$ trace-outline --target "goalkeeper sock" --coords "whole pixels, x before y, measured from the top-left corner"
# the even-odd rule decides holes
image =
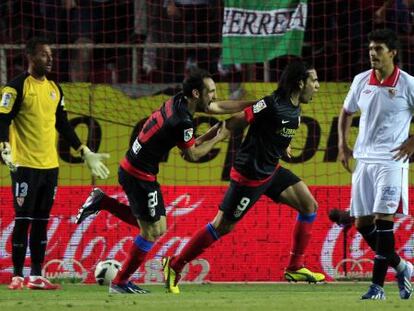
[[[126,260],[123,264],[121,270],[117,274],[113,282],[115,284],[123,284],[127,283],[132,274],[135,272],[144,261],[148,252],[150,251],[154,243],[150,241],[145,240],[141,235],[138,235],[135,240],[129,251],[128,256]]]
[[[204,227],[194,234],[190,240],[185,246],[181,252],[179,256],[173,257],[171,260],[170,266],[175,272],[180,273],[186,264],[194,259],[204,252],[210,246],[219,239],[219,235],[213,226],[209,223]]]
[[[299,214],[297,219],[293,233],[293,243],[287,270],[295,271],[303,267],[304,263],[304,256],[305,252],[310,240],[311,236],[312,226],[314,221],[316,217],[316,212],[308,215]]]
[[[41,271],[45,256],[46,249],[47,243],[47,231],[48,219],[33,219],[31,226],[30,239],[29,246],[30,244],[31,260],[31,270],[30,275],[35,276],[40,276],[42,275]]]
[[[19,276],[23,277],[23,270],[27,247],[28,241],[28,230],[30,223],[30,219],[22,219],[16,218],[13,230],[12,237],[12,257],[13,267],[14,271],[13,272],[14,276]]]
[[[99,205],[99,208],[107,211],[122,221],[132,226],[139,228],[139,226],[136,218],[133,214],[130,207],[109,196],[105,195],[104,195]]]

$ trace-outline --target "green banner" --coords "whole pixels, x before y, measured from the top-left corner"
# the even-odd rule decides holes
[[[267,61],[279,56],[286,55],[301,55],[302,47],[307,15],[307,0],[294,1],[290,0],[282,0],[275,2],[271,1],[251,0],[225,0],[224,18],[222,31],[223,39],[222,61],[224,65],[239,63],[255,63]]]

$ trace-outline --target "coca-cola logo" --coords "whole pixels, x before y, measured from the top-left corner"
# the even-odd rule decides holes
[[[265,199],[257,202],[254,209],[239,223],[233,234],[218,241],[197,260],[186,266],[182,280],[194,282],[215,281],[283,281],[283,271],[287,264],[291,245],[291,233],[294,229],[296,213],[289,209],[276,208]],[[76,211],[91,190],[87,187],[68,187],[59,190],[48,226],[48,242],[46,255],[45,272],[49,277],[80,279],[85,282],[95,282],[93,273],[98,262],[108,258],[124,262],[130,247],[139,232],[137,227],[127,225],[104,211],[96,216],[88,217],[80,226],[74,223]],[[214,218],[226,188],[219,186],[205,187],[167,186],[162,188],[166,205],[168,230],[154,245],[145,262],[133,276],[134,281],[145,283],[163,282],[161,263],[161,257],[179,254],[194,233]],[[370,276],[374,254],[353,227],[344,235],[344,228],[333,225],[322,212],[313,228],[313,238],[306,254],[305,263],[310,269],[324,272],[329,279],[346,278],[366,278]],[[9,282],[13,272],[11,250],[14,213],[12,209],[0,209],[0,282]],[[395,220],[395,231],[397,251],[403,258],[413,261],[414,256],[413,218],[407,217]],[[119,187],[105,187],[105,192],[127,204],[126,197]],[[320,202],[320,209],[327,208],[333,203],[326,199],[326,192],[322,189],[314,194]],[[1,195],[0,202],[12,204],[12,197],[9,190],[5,195]],[[25,276],[30,274],[29,263],[24,272]],[[336,188],[329,188],[329,194],[335,193]],[[31,261],[27,253],[26,264]],[[347,241],[344,250],[344,239],[346,235]],[[277,219],[292,219],[281,222]]]
[[[350,231],[333,223],[326,235],[321,251],[321,264],[324,271],[327,275],[334,279],[349,278],[370,278],[372,272],[374,253],[367,244],[359,233],[353,227]],[[412,261],[414,257],[414,218],[409,216],[395,219],[394,229],[397,249],[397,253],[403,258]],[[345,231],[346,237],[344,236]]]
[[[122,262],[126,259],[130,246],[139,232],[137,228],[125,224],[115,217],[105,212],[103,216],[89,217],[79,226],[74,224],[75,217],[72,210],[59,210],[60,214],[51,216],[48,228],[48,243],[45,257],[54,258],[45,263],[42,272],[47,278],[62,279],[70,279],[74,282],[94,282],[93,274],[96,266],[99,262],[108,258],[112,258]],[[190,238],[174,234],[174,223],[166,234],[155,243],[146,263],[133,275],[133,279],[146,283],[155,282],[163,282],[163,276],[161,258],[169,254],[178,254],[187,243]],[[171,217],[178,217],[187,216],[197,210],[201,205],[204,199],[198,197],[195,201],[189,193],[178,194],[166,204],[166,213]],[[11,237],[13,226],[12,216],[9,224],[1,231],[0,240],[0,263],[2,272],[12,273],[13,269],[11,258]],[[209,265],[206,260],[200,259],[190,264],[183,272],[183,278],[190,274],[193,280],[201,282],[208,273]],[[128,205],[127,198],[123,192],[115,192],[111,196]],[[4,223],[4,217],[0,221],[0,225]],[[28,274],[28,267],[23,273]]]

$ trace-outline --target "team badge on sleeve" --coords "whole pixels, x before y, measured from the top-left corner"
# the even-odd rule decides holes
[[[187,142],[191,140],[193,136],[193,128],[188,128],[190,129],[185,129],[184,132],[184,141]]]
[[[3,107],[7,108],[10,105],[12,98],[13,95],[9,93],[4,93],[1,100],[0,106]]]
[[[253,105],[253,113],[257,113],[261,111],[262,110],[267,107],[265,102],[264,100],[260,100],[260,101]]]

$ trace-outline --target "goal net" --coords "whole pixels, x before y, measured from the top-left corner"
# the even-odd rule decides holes
[[[165,101],[179,91],[183,79],[196,67],[207,69],[216,81],[218,99],[259,99],[275,90],[282,70],[289,61],[301,57],[316,67],[320,82],[320,90],[311,103],[303,106],[300,128],[292,142],[293,157],[280,161],[283,166],[290,169],[309,186],[319,205],[318,215],[313,227],[313,236],[305,257],[306,266],[312,270],[324,272],[329,280],[344,278],[368,278],[371,272],[373,254],[354,229],[343,228],[331,223],[327,216],[330,208],[348,209],[351,177],[337,160],[337,126],[339,113],[353,77],[360,72],[369,69],[367,34],[373,29],[387,27],[396,31],[401,39],[400,68],[414,74],[411,47],[412,10],[407,1],[397,1],[385,6],[376,5],[380,1],[234,0],[212,1],[157,1],[153,0],[95,1],[54,1],[3,1],[0,5],[0,82],[2,86],[27,68],[23,45],[30,37],[40,35],[50,38],[54,53],[53,69],[49,78],[62,85],[70,121],[83,141],[96,151],[111,153],[111,158],[106,161],[111,173],[109,180],[94,180],[78,155],[61,138],[57,143],[60,162],[59,186],[49,225],[47,254],[44,269],[47,276],[93,282],[93,271],[98,262],[107,258],[124,261],[130,245],[139,231],[105,212],[89,218],[79,226],[74,224],[75,215],[93,187],[98,186],[109,195],[127,203],[127,198],[118,184],[117,173],[119,163],[146,118]],[[229,183],[230,169],[244,134],[235,132],[230,139],[220,143],[200,161],[192,162],[182,158],[177,148],[170,151],[161,164],[158,180],[162,187],[167,214],[168,232],[159,239],[148,255],[146,263],[133,275],[135,280],[145,282],[162,282],[161,256],[178,254],[194,232],[213,219]],[[263,197],[249,212],[230,235],[225,237],[187,266],[182,279],[189,282],[218,281],[281,281],[288,262],[292,242],[291,238],[297,214],[293,209]],[[11,251],[14,214],[9,172],[4,165],[0,166],[0,282],[9,282],[12,271]],[[413,219],[409,217],[396,221],[398,254],[410,260],[413,256],[412,247]],[[195,114],[196,136],[227,116]],[[359,118],[354,117],[350,144],[355,140]],[[25,272],[30,268],[28,251]]]

